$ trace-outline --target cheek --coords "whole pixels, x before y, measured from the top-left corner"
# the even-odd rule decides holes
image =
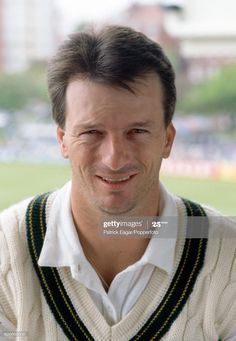
[[[149,145],[147,146],[145,155],[147,160],[149,160],[149,162],[155,163],[159,163],[163,156],[163,155],[165,148],[165,140],[163,136],[160,136],[160,137],[153,139]]]
[[[82,170],[91,167],[95,163],[97,154],[94,148],[88,147],[88,146],[84,144],[77,143],[75,144],[70,146],[69,150],[69,158],[72,164],[76,165],[76,167],[81,169]]]
[[[160,162],[160,158],[156,150],[152,150],[148,149],[150,150],[146,150],[139,153],[137,158],[135,159],[137,160],[139,164],[141,164],[143,169],[145,173],[151,173],[155,171],[155,169],[157,169],[161,161]]]
[[[155,165],[160,164],[161,161],[164,148],[164,138],[162,137],[157,137],[159,138],[154,138],[148,141],[148,143],[136,143],[138,144],[132,146],[132,154],[136,160],[144,165],[144,166],[149,168],[151,165]]]
[[[156,145],[153,146],[149,148],[149,149],[146,153],[142,155],[142,162],[144,167],[149,174],[155,174],[159,173],[163,157],[165,157],[163,155],[164,147],[156,144]]]

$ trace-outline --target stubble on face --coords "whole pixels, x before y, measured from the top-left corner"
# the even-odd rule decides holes
[[[72,195],[77,207],[88,212],[111,214],[137,214],[147,212],[157,213],[159,186],[159,172],[163,155],[166,133],[163,121],[162,91],[158,77],[153,76],[135,84],[137,91],[133,94],[123,89],[111,87],[89,81],[77,80],[70,84],[67,90],[67,111],[68,131],[72,131],[75,124],[79,125],[88,119],[92,122],[96,122],[96,128],[103,138],[92,137],[81,132],[67,139],[67,147],[72,169]],[[135,177],[119,190],[113,188],[102,181],[99,177],[104,176],[108,178],[124,177],[135,172]],[[124,145],[129,152],[115,169],[107,161],[107,155],[113,152],[112,158],[116,160],[116,152],[118,158],[122,158],[119,153],[126,152],[117,147],[119,143]],[[134,122],[147,120],[149,119],[155,123],[144,133],[135,135],[132,129],[136,127]],[[111,152],[109,145],[109,137],[115,137],[118,141]],[[127,139],[127,131],[131,133],[133,139]]]

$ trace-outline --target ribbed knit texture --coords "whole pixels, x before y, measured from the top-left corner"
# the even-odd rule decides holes
[[[213,230],[218,230],[218,235],[224,236],[225,232],[231,230],[231,237],[224,239],[209,238],[204,266],[197,278],[193,291],[180,314],[162,340],[173,341],[179,340],[184,341],[217,341],[221,336],[222,340],[236,324],[236,239],[232,238],[232,234],[236,237],[235,225],[225,218],[219,217],[213,220],[214,225],[210,226],[210,237]],[[29,254],[26,238],[25,219],[25,212],[29,199],[4,212],[0,217],[0,304],[6,315],[19,331],[24,331],[28,333],[26,338],[19,337],[15,340],[43,340],[58,341],[67,340],[60,327],[56,322],[45,300]],[[101,341],[112,340],[116,341],[129,340],[138,332],[160,303],[165,294],[177,268],[183,250],[185,229],[187,217],[185,207],[180,199],[175,198],[179,212],[179,235],[177,241],[175,253],[175,265],[171,277],[159,268],[155,270],[147,287],[129,314],[116,325],[109,326],[95,306],[86,289],[79,283],[71,277],[70,267],[59,268],[60,276],[66,290],[78,314],[95,340]],[[49,215],[51,204],[56,194],[55,192],[50,198],[47,209]],[[216,212],[204,207],[208,215],[217,216]]]

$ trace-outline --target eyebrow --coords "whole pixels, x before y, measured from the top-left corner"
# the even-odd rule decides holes
[[[135,126],[136,127],[150,127],[154,125],[154,121],[152,120],[146,120],[144,121],[138,121],[134,122],[129,125],[131,127]]]
[[[99,124],[91,124],[87,123],[89,124],[78,123],[80,124],[76,124],[73,129],[74,130],[83,129],[87,130],[96,129],[102,126]]]
[[[74,126],[73,130],[75,131],[79,129],[83,129],[87,130],[96,129],[103,127],[103,125],[98,123],[92,124],[85,124],[81,123]],[[151,127],[155,124],[153,120],[145,120],[143,121],[137,121],[133,122],[128,125],[128,128],[135,127]]]

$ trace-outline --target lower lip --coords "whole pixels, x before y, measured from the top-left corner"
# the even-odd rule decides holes
[[[131,176],[126,180],[115,183],[113,182],[110,183],[104,180],[100,177],[98,177],[102,182],[105,185],[110,189],[115,190],[119,190],[126,186],[126,185],[132,181],[132,180],[136,175],[136,174]]]

